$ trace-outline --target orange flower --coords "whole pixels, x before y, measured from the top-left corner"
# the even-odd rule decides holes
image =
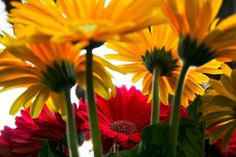
[[[204,64],[214,58],[215,58],[221,61],[231,61],[232,59],[236,59],[236,14],[233,15],[219,22],[216,16],[222,4],[222,0],[163,0],[162,8],[169,22],[172,26],[178,33],[181,38],[179,49],[179,53],[181,58],[189,62],[193,65],[199,66]]]
[[[84,46],[89,44],[90,41],[103,42],[109,39],[119,39],[121,34],[122,35],[126,33],[135,31],[153,24],[159,22],[158,12],[156,9],[160,0],[128,0],[124,1],[116,0],[58,0],[55,2],[51,0],[42,0],[38,1],[32,0],[26,0],[25,3],[14,2],[12,3],[15,9],[11,10],[10,17],[10,21],[14,24],[17,37],[33,38],[35,40],[49,37],[54,41],[69,41],[78,42]]]

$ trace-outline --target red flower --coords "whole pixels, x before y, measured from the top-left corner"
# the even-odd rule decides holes
[[[5,129],[1,131],[0,142],[0,156],[3,157],[10,157],[14,155],[11,153],[9,140],[10,138],[10,133],[9,133],[11,129],[11,128],[5,126],[4,128]]]
[[[236,157],[236,129],[233,134],[231,139],[230,140],[228,145],[225,151],[223,153],[221,148],[222,142],[222,138],[219,138],[215,144],[220,152],[222,152],[222,157]]]
[[[165,122],[169,120],[171,115],[171,110],[172,106],[170,105],[164,105],[162,102],[160,105],[160,122]],[[186,109],[182,106],[181,105],[181,109],[180,114],[181,118],[188,118],[189,116]]]
[[[20,157],[38,157],[38,152],[42,145],[43,141],[47,140],[52,141],[59,141],[65,134],[65,124],[60,115],[56,113],[50,111],[45,105],[38,118],[34,119],[30,118],[29,109],[21,111],[21,116],[15,118],[16,128],[12,129],[5,126],[4,130],[1,131],[0,142],[0,157],[11,157],[15,156]]]
[[[101,134],[102,135],[103,151],[105,153],[109,153],[111,146],[115,143],[119,144],[124,149],[129,149],[133,147],[140,142],[141,138],[141,133],[144,128],[150,124],[151,103],[147,103],[147,96],[142,95],[142,93],[133,86],[128,90],[124,85],[120,88],[116,88],[116,96],[112,96],[110,100],[106,100],[101,97],[97,95],[96,97],[97,109]],[[87,115],[87,107],[85,103],[80,98],[80,104],[79,109],[77,113],[78,117],[80,120],[81,126],[83,131],[89,132],[89,123]],[[161,102],[160,113],[160,121],[164,122],[169,120],[171,109],[171,105],[164,106]],[[187,111],[182,107],[181,116],[183,117],[187,117]]]
[[[18,130],[26,130],[26,128],[31,136],[31,139],[42,140],[48,139],[49,140],[57,140],[62,138],[65,134],[65,123],[62,119],[60,115],[57,113],[52,112],[48,109],[46,105],[45,105],[43,109],[38,118],[34,119],[32,119],[29,113],[29,109],[27,110],[22,110],[21,113],[22,116],[20,117],[16,117],[16,121],[15,123]]]

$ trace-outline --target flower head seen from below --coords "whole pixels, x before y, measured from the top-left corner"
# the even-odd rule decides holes
[[[214,143],[217,139],[223,136],[222,145],[222,149],[225,150],[230,139],[233,133],[236,128],[236,112],[235,114],[236,107],[236,70],[233,70],[229,68],[226,64],[222,64],[222,68],[224,72],[222,75],[220,80],[210,80],[209,82],[212,87],[212,89],[208,89],[203,97],[203,104],[202,104],[200,109],[203,114],[202,115],[201,119],[205,121],[206,123],[206,128],[211,130],[207,132],[207,136],[210,140],[210,144]]]
[[[141,133],[144,128],[150,124],[151,104],[147,102],[148,97],[143,95],[142,93],[133,86],[129,90],[125,86],[121,86],[123,87],[116,88],[116,96],[112,96],[110,100],[106,100],[99,96],[96,97],[97,109],[99,121],[100,130],[102,138],[103,146],[103,152],[108,153],[111,149],[112,145],[115,143],[119,145],[121,149],[132,149],[135,145],[139,143],[141,139]],[[87,112],[87,106],[85,102],[84,103],[81,98],[79,108],[77,113],[77,117],[80,121],[81,130],[88,132],[89,128],[89,124],[88,120],[85,116]],[[170,116],[171,109],[171,105],[164,106],[161,102],[160,119],[161,122],[165,122],[169,120]],[[182,106],[181,111],[181,117],[187,118],[187,112]]]
[[[80,54],[80,51],[75,51],[70,43],[66,43],[54,44],[45,42],[37,43],[33,43],[19,44],[17,40],[6,35],[6,39],[1,37],[0,41],[5,47],[4,52],[0,54],[0,64],[1,68],[0,73],[1,76],[0,81],[1,91],[5,91],[10,89],[22,87],[27,89],[18,97],[13,104],[10,110],[10,114],[15,114],[21,107],[28,108],[30,105],[30,112],[32,117],[37,117],[42,109],[44,103],[47,102],[48,107],[55,112],[59,112],[65,119],[66,113],[66,105],[65,90],[71,87],[77,83],[81,86],[85,88],[85,61],[86,63],[85,55]],[[114,95],[115,89],[111,80],[112,75],[108,73],[104,66],[116,67],[97,56],[94,56],[93,63],[94,70],[93,71],[93,79],[95,87],[95,91],[100,95],[107,99],[108,99],[110,95],[109,91],[110,89]],[[14,43],[18,43],[15,46]]]
[[[37,1],[31,0],[27,0],[23,3],[16,2],[12,3],[15,9],[11,10],[10,17],[10,21],[14,24],[17,36],[37,39],[47,37],[51,38],[54,41],[68,41],[79,42],[79,44],[88,45],[90,41],[103,42],[109,39],[119,39],[122,34],[140,29],[158,22],[159,14],[156,9],[161,0],[129,0],[125,1],[115,0],[58,0],[56,2],[51,0],[43,0]]]
[[[131,62],[131,63],[120,65],[120,67],[124,69],[124,72],[134,74],[132,80],[133,82],[137,82],[139,80],[143,78],[142,83],[142,92],[149,95],[149,100],[153,99],[152,98],[152,68],[157,67],[161,72],[159,87],[161,101],[165,104],[169,104],[169,95],[174,95],[175,87],[177,81],[180,74],[180,70],[182,63],[177,53],[178,40],[179,38],[169,25],[165,24],[159,24],[135,33],[130,34],[130,38],[132,36],[133,40],[132,42],[118,41],[107,41],[106,46],[116,51],[118,54],[110,54],[105,56],[109,59],[118,60],[127,62]],[[222,72],[217,68],[221,65],[218,61],[213,61],[198,69],[191,69],[187,78],[186,79],[186,83],[183,95],[184,95],[183,99],[182,104],[186,106],[189,104],[189,100],[193,100],[195,98],[195,94],[203,94],[204,90],[201,85],[203,82],[207,82],[209,78],[201,72],[213,74],[218,74]]]
[[[220,22],[216,17],[219,10],[222,4],[222,0],[165,0],[162,4],[162,9],[168,20],[173,27],[178,33],[181,38],[179,45],[179,54],[181,58],[185,61],[189,62],[188,64],[196,66],[200,66],[215,58],[221,61],[231,61],[232,59],[236,59],[236,46],[236,21],[235,23],[236,14],[226,18]]]
[[[38,157],[38,154],[43,145],[44,141],[48,141],[59,145],[63,143],[59,142],[64,138],[66,132],[65,127],[65,123],[62,118],[58,113],[51,112],[45,104],[40,115],[36,119],[32,119],[30,115],[30,109],[25,110],[21,110],[21,115],[15,118],[15,122],[16,128],[10,128],[6,126],[1,132],[0,139],[0,156],[3,157],[15,157],[13,156],[22,157],[30,156],[34,157]],[[63,151],[61,150],[63,154]]]

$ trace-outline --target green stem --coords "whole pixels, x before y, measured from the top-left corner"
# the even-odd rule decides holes
[[[159,124],[160,120],[160,106],[159,101],[160,103],[159,98],[159,81],[161,74],[161,69],[157,68],[154,68],[153,71],[153,77],[152,88],[153,90],[152,95],[153,97],[152,102],[152,106],[151,121],[151,125],[158,124]]]
[[[75,120],[75,117],[73,105],[71,103],[70,92],[70,88],[69,88],[65,90],[65,93],[67,105],[66,104],[67,108],[67,124],[66,122],[67,130],[67,139],[69,147],[70,148],[72,157],[79,157],[78,149],[77,136],[77,132]]]
[[[89,116],[90,128],[90,132],[93,145],[94,155],[94,157],[101,157],[102,153],[101,142],[101,137],[99,129],[97,112],[96,110],[96,106],[94,94],[93,79],[93,75],[92,77],[93,71],[92,67],[93,59],[92,49],[88,47],[87,49],[86,56],[86,94],[88,102]]]
[[[172,156],[175,156],[176,152],[177,143],[179,131],[180,115],[180,108],[182,92],[184,84],[186,74],[187,74],[188,69],[190,65],[186,62],[183,62],[183,66],[181,70],[181,71],[177,85],[176,91],[175,94],[173,101],[173,104],[171,112],[171,117],[169,123],[170,126],[169,135],[170,138],[169,139],[170,148],[173,154]]]

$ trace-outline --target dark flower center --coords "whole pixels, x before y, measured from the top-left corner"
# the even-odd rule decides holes
[[[122,133],[126,135],[129,135],[138,131],[137,127],[134,123],[126,121],[127,120],[117,120],[119,121],[115,121],[111,123],[110,128],[112,130],[117,132]]]
[[[56,92],[60,92],[66,88],[71,87],[76,83],[76,71],[74,65],[66,61],[63,61],[59,62],[53,62],[49,67],[48,65],[45,71],[42,71],[42,77],[41,79],[43,83],[49,87],[52,91]]]
[[[182,36],[179,41],[178,50],[179,55],[181,59],[185,62],[187,62],[191,65],[196,66],[200,66],[208,62],[217,56],[214,55],[215,51],[211,50],[210,47],[209,47],[203,43],[198,43],[196,39],[191,39],[190,35],[186,35],[188,36]]]
[[[145,55],[143,56],[142,57],[143,62],[145,67],[146,67],[149,72],[153,74],[154,69],[155,67],[161,70],[161,76],[167,76],[171,75],[174,70],[179,66],[177,65],[178,59],[174,58],[171,52],[171,50],[166,51],[165,47],[161,48],[161,49],[154,47],[155,48],[151,51],[146,51]]]

